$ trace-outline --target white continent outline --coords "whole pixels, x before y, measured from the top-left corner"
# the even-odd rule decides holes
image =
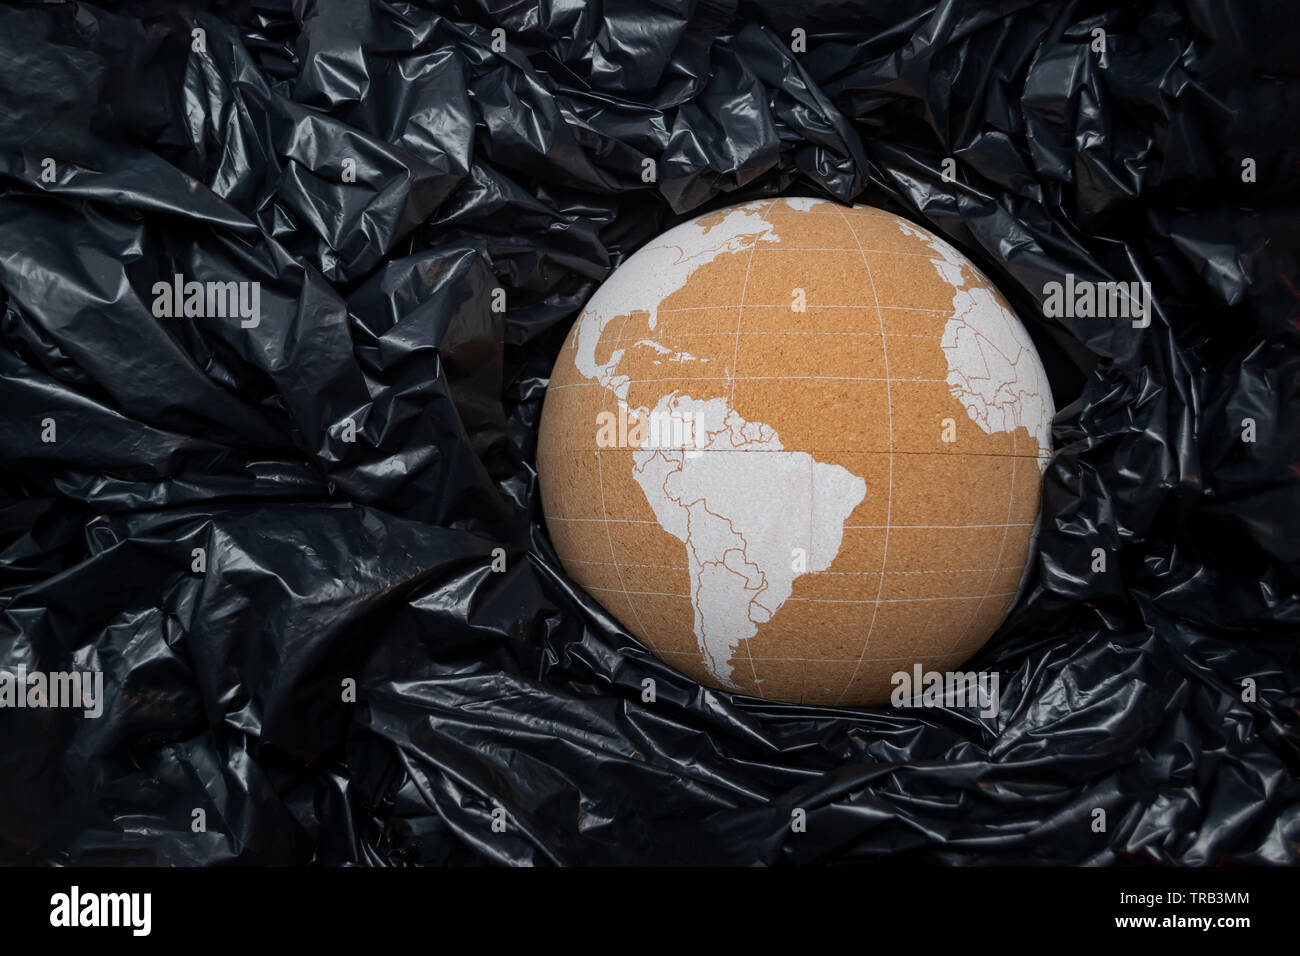
[[[614,348],[605,362],[597,360],[597,347],[611,321],[645,312],[649,329],[656,329],[662,303],[689,284],[696,270],[723,255],[748,251],[761,242],[781,242],[773,224],[757,211],[769,204],[762,201],[736,206],[707,229],[698,218],[673,228],[629,258],[595,293],[580,315],[571,344],[576,370],[613,394],[623,415],[680,417],[684,426],[672,433],[692,437],[679,448],[672,444],[633,450],[633,475],[661,527],[685,544],[697,643],[708,671],[720,685],[739,690],[731,661],[740,647],[789,600],[797,576],[828,570],[840,550],[845,521],[867,495],[866,481],[841,466],[816,461],[810,453],[786,450],[771,425],[746,420],[722,398],[700,400],[676,390],[660,397],[654,409],[628,407],[631,379],[617,371],[626,349]],[[986,435],[1026,427],[1038,441],[1038,469],[1044,470],[1050,453],[1051,392],[1032,340],[1016,316],[987,288],[967,286],[963,270],[975,268],[959,251],[938,237],[899,218],[901,232],[927,245],[937,256],[930,259],[940,277],[954,287],[953,311],[940,340],[947,361],[949,390]],[[701,360],[644,337],[634,343],[654,350],[668,362]],[[808,211],[825,200],[784,199],[796,211]],[[803,566],[793,553],[805,546]]]
[[[899,218],[900,231],[922,242],[938,255],[930,260],[939,276],[953,287],[952,315],[945,325],[941,343],[948,365],[947,381],[951,393],[966,409],[968,416],[987,434],[1014,432],[1017,427],[1024,427],[1037,439],[1037,463],[1041,473],[1050,457],[1050,426],[1054,413],[1050,387],[1033,341],[1016,315],[999,301],[992,287],[967,287],[964,270],[976,271],[974,265],[953,246],[936,236]]]
[[[598,290],[581,313],[573,343],[576,369],[614,394],[622,415],[679,417],[685,426],[672,433],[691,437],[689,445],[635,449],[634,476],[661,527],[685,544],[697,643],[709,672],[721,685],[738,690],[731,661],[742,641],[752,638],[790,597],[795,577],[828,569],[838,553],[846,518],[866,496],[866,481],[838,465],[817,462],[809,452],[786,451],[773,427],[746,420],[723,399],[697,400],[675,391],[660,397],[654,409],[628,407],[630,378],[617,372],[626,350],[616,347],[605,362],[597,361],[597,347],[610,321],[644,311],[649,329],[656,329],[661,303],[688,284],[697,269],[722,255],[748,251],[758,242],[780,242],[774,225],[756,212],[767,204],[759,201],[730,209],[720,222],[706,229],[698,219],[679,225],[630,257]],[[636,341],[674,362],[697,361],[696,357],[644,338]],[[808,211],[818,200],[787,200],[798,211]],[[793,553],[795,546],[805,549],[802,562]]]

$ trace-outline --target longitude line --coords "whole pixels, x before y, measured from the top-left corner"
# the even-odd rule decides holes
[[[601,493],[601,503],[602,513],[605,517],[605,528],[610,549],[611,557],[614,561],[619,583],[623,593],[642,633],[647,636],[643,640],[650,645],[652,651],[656,650],[648,637],[649,633],[640,618],[635,605],[626,589],[613,547],[612,536],[610,531],[603,484],[603,465],[601,453],[597,450],[596,454],[598,465],[598,482]]]
[[[748,281],[753,259],[760,240],[756,238],[751,245],[751,251],[747,263],[740,298],[738,305],[732,366],[730,370],[731,378],[729,393],[728,408],[734,409],[734,387],[738,362],[738,355],[742,321]],[[760,685],[752,655],[746,642],[745,650],[746,656],[749,660],[754,683],[755,695],[759,695]],[[760,216],[767,216],[775,205],[776,200],[771,200]]]
[[[889,537],[891,528],[894,453],[894,443],[892,413],[892,399],[887,346],[882,314],[868,257],[862,248],[861,242],[843,210],[836,207],[846,227],[853,236],[866,268],[880,327],[882,352],[886,383],[886,401],[888,413],[889,441],[889,486],[887,497],[886,524],[879,583],[871,619],[859,658],[842,692],[836,700],[837,706],[851,688],[865,656],[879,611],[887,563]]]
[[[995,569],[991,574],[984,594],[977,604],[967,625],[954,641],[948,648],[949,653],[959,646],[977,619],[979,613],[990,594],[992,586],[999,572]],[[1016,434],[1014,429],[1012,433],[1013,441],[1012,470],[1010,483],[1007,516],[1008,523],[1013,511],[1016,467],[1015,454]],[[1002,537],[994,567],[1000,566],[1009,530],[1009,525],[1004,525]]]

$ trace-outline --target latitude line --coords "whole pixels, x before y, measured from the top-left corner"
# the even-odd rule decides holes
[[[773,657],[756,657],[755,661],[774,663],[802,663],[807,662],[849,664],[854,662],[855,658],[795,658]],[[951,659],[953,655],[949,653],[932,655],[917,655],[905,657],[865,658],[863,662],[868,663],[891,662],[891,661],[914,662],[926,660],[938,660]],[[676,650],[665,650],[657,653],[663,656],[670,656],[683,657],[693,661],[696,656],[695,652]]]
[[[870,571],[822,571],[817,574],[851,576],[872,576],[882,573],[894,575],[907,574],[940,574],[997,572],[1008,570],[1021,570],[1015,566],[1001,566],[985,568],[963,568],[945,569]],[[651,568],[680,571],[689,571],[689,566],[623,562],[621,566],[625,568]],[[616,562],[605,562],[561,556],[561,562],[602,566],[609,566]]]
[[[862,600],[815,598],[787,598],[783,605],[793,603],[830,604],[875,604],[894,603],[903,604],[942,601],[979,601],[986,597],[998,597],[1011,595],[1016,592],[1001,592],[996,594],[914,597],[888,599]],[[629,591],[624,588],[607,588],[592,586],[585,590],[613,593],[635,594],[649,596],[660,596],[680,598],[693,602],[693,594],[686,593],[633,590]],[[873,571],[872,575],[882,573]],[[953,653],[949,651],[944,654]]]
[[[1031,527],[1035,522],[1011,522],[1005,523],[954,525],[843,525],[844,529],[861,530],[887,530],[891,528],[898,530],[956,530],[1019,527]],[[658,525],[657,521],[646,519],[628,519],[550,516],[547,520],[580,522],[589,521],[616,523],[653,524]]]
[[[785,376],[667,376],[658,379],[630,380],[627,385],[657,385],[667,382],[727,382],[744,381],[787,381],[810,380],[845,381],[872,381],[906,383],[947,383],[947,379],[923,379],[919,378],[905,379],[891,379],[886,377],[854,376],[825,376],[813,375],[797,376],[787,375]],[[549,386],[549,390],[583,387],[605,387],[601,382],[584,381]]]

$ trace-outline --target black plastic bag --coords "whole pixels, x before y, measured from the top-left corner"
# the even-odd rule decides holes
[[[1300,837],[1300,358],[1300,86],[1298,21],[1284,2],[981,2],[743,5],[719,1],[532,5],[283,1],[182,9],[170,4],[24,4],[0,9],[0,670],[102,671],[104,712],[0,708],[0,859],[17,863],[754,863],[904,859],[965,863],[1296,862]],[[1058,413],[1033,585],[973,664],[1002,674],[1001,712],[818,708],[762,702],[704,689],[658,662],[562,574],[542,527],[532,454],[550,364],[577,310],[617,263],[668,226],[708,208],[780,193],[883,205],[931,226],[976,259],[1026,319],[1052,379]],[[1146,330],[1105,319],[1043,318],[1042,287],[1065,276],[1152,283],[1156,314]],[[174,277],[260,283],[260,321],[155,316],[155,285]],[[1109,572],[1089,570],[1099,547]]]

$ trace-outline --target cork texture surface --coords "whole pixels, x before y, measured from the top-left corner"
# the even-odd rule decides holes
[[[1032,548],[1042,471],[1050,455],[1051,393],[1029,335],[996,289],[955,249],[919,226],[880,210],[798,198],[759,201],[714,212],[671,230],[633,255],[602,285],[579,317],[555,364],[542,415],[537,463],[547,530],[566,572],[655,654],[700,683],[776,700],[833,705],[878,705],[889,699],[891,675],[920,663],[928,670],[955,670],[993,634],[1013,602]]]

